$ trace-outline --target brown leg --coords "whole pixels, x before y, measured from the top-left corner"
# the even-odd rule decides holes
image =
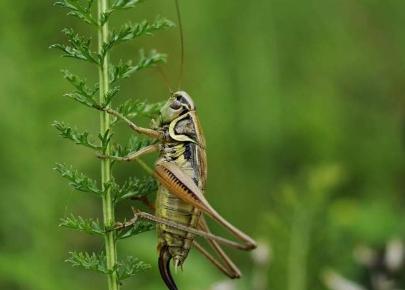
[[[104,111],[122,120],[128,124],[130,128],[137,132],[138,133],[146,135],[153,138],[160,139],[161,139],[162,135],[159,131],[147,128],[140,127],[138,126],[126,117],[120,113],[116,111],[111,108],[105,108]]]
[[[153,144],[145,147],[135,152],[133,152],[123,157],[109,156],[101,155],[97,156],[102,159],[110,159],[118,161],[131,161],[136,159],[144,155],[159,151],[159,145],[155,144]]]
[[[202,246],[194,239],[193,244],[196,249],[210,261],[222,272],[229,277],[233,279],[241,277],[241,273],[237,266],[232,261],[227,255],[218,243],[219,242],[229,246],[241,249],[240,245],[232,241],[213,235],[210,231],[203,216],[201,218],[198,225],[198,229],[192,228],[166,220],[144,212],[140,212],[133,209],[134,213],[134,218],[127,222],[118,224],[117,229],[122,229],[134,225],[139,218],[146,219],[158,223],[164,224],[171,227],[186,231],[193,234],[206,238],[208,242],[221,259],[223,263],[214,257]],[[151,210],[155,210],[152,206]]]
[[[208,241],[213,248],[217,253],[223,260],[226,265],[231,271],[235,276],[240,277],[241,275],[240,271],[239,269],[227,255],[217,241],[210,239],[208,239]],[[199,223],[199,227],[203,230],[207,232],[212,233],[211,232],[205,220],[204,216],[202,216]]]
[[[214,257],[202,246],[196,241],[194,239],[193,244],[193,246],[215,266],[223,273],[227,276],[232,279],[239,278],[240,276],[241,275],[230,270],[230,269],[226,267],[219,261]]]
[[[188,232],[197,236],[203,237],[209,239],[211,239],[223,244],[237,249],[244,250],[251,250],[251,247],[247,248],[245,244],[238,243],[219,236],[217,236],[211,233],[208,233],[204,231],[193,228],[176,223],[163,218],[161,218],[145,212],[135,211],[134,216],[131,220],[121,225],[117,228],[119,229],[123,227],[128,227],[133,225],[139,218],[144,219],[158,223],[187,232]]]
[[[233,279],[240,278],[241,274],[240,270],[238,268],[227,255],[218,243],[217,241],[208,238],[207,240],[211,246],[220,258],[224,264],[223,264],[214,257],[197,242],[193,240],[193,243],[197,250],[201,253],[218,268],[222,272],[229,277]],[[198,228],[206,232],[211,233],[205,220],[202,216],[199,222]]]
[[[160,183],[164,186],[174,195],[185,202],[199,209],[223,226],[227,230],[237,239],[241,242],[238,243],[232,242],[235,248],[243,250],[252,250],[256,248],[256,242],[246,234],[234,226],[219,214],[210,204],[201,190],[195,183],[190,176],[184,173],[182,169],[176,164],[164,161],[156,163],[154,176],[158,179]]]

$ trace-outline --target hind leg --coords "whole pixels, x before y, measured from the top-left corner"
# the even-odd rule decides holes
[[[209,239],[234,248],[242,250],[251,250],[251,248],[245,245],[213,234],[209,232],[205,232],[205,231],[190,227],[170,221],[166,219],[158,217],[148,213],[134,210],[134,217],[127,222],[119,224],[115,229],[120,229],[134,225],[138,219],[143,219],[168,226],[183,231],[205,238]]]

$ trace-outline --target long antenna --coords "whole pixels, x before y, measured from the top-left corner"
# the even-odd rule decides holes
[[[167,76],[164,71],[162,67],[161,66],[157,66],[157,70],[159,74],[159,75],[163,81],[166,85],[171,95],[172,93],[173,95],[173,90],[172,90],[168,79]]]
[[[181,83],[183,75],[184,59],[184,40],[183,29],[182,25],[180,9],[179,4],[179,0],[175,0],[176,9],[178,21],[180,37],[180,42],[181,56],[180,69],[178,83],[178,89],[182,88],[181,87]]]

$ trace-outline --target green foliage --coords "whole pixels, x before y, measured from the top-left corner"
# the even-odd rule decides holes
[[[110,144],[112,137],[112,133],[109,128],[108,130],[105,131],[104,134],[100,133],[99,136],[98,136],[101,142],[102,153],[105,154],[105,153],[107,149],[109,144]]]
[[[113,84],[117,82],[118,80],[128,78],[134,73],[139,71],[142,69],[153,67],[158,64],[166,62],[167,56],[164,54],[159,53],[155,50],[152,50],[149,55],[145,55],[144,51],[142,49],[140,52],[140,57],[138,63],[135,65],[132,64],[132,61],[128,61],[124,64],[121,60],[117,66],[111,66],[110,73],[110,83]]]
[[[74,267],[81,267],[84,269],[98,272],[102,273],[107,274],[111,271],[106,267],[106,257],[104,253],[97,254],[93,252],[94,253],[82,252],[76,252],[74,251],[69,253],[69,258],[65,261],[69,263]]]
[[[63,7],[69,10],[68,15],[76,17],[82,20],[87,23],[91,24],[98,25],[97,21],[93,16],[91,13],[91,9],[95,1],[93,0],[87,0],[83,1],[88,5],[83,6],[81,5],[79,0],[62,0],[64,1],[59,1],[55,3],[55,6],[58,6]]]
[[[153,104],[147,103],[143,101],[135,100],[136,101],[130,100],[128,100],[122,104],[117,108],[117,112],[118,112],[125,117],[129,119],[131,119],[140,116],[138,117],[156,118],[158,115],[161,108],[162,104],[161,102]],[[121,120],[116,117],[112,119],[112,124],[115,124]]]
[[[100,57],[103,59],[106,55],[114,46],[126,41],[129,41],[141,36],[151,36],[155,32],[163,29],[167,29],[172,27],[175,25],[167,19],[158,17],[155,21],[151,23],[145,20],[139,23],[128,23],[124,25],[117,31],[112,31],[107,42],[103,44],[103,45]]]
[[[69,253],[69,258],[65,261],[69,263],[74,267],[80,267],[86,270],[94,271],[100,273],[107,274],[113,271],[117,272],[119,282],[134,276],[139,272],[147,270],[151,268],[151,266],[138,259],[131,256],[126,257],[126,259],[118,262],[115,267],[111,270],[108,269],[106,265],[106,255],[102,252],[98,254],[94,253],[82,252],[76,252],[74,251]]]
[[[93,193],[100,196],[104,193],[103,192],[102,190],[98,188],[96,181],[88,177],[84,174],[73,169],[71,166],[69,167],[64,164],[58,163],[54,169],[63,177],[69,180],[69,185],[73,187],[75,189],[79,191],[84,192]]]
[[[97,57],[97,53],[93,52],[90,48],[91,40],[88,38],[81,37],[79,34],[75,33],[73,29],[69,28],[64,28],[63,32],[66,36],[68,40],[69,45],[59,44],[55,44],[50,46],[50,48],[55,48],[60,50],[63,52],[62,57],[68,57],[89,62],[95,64],[99,64],[99,58]]]
[[[141,220],[136,222],[133,226],[128,227],[117,230],[117,234],[116,238],[119,239],[124,239],[143,233],[151,230],[155,228],[155,224],[149,221],[148,221]]]
[[[116,0],[112,5],[111,10],[127,9],[135,7],[135,5],[136,5],[142,2],[144,0]]]
[[[82,145],[89,148],[96,150],[100,149],[100,146],[97,145],[91,140],[94,139],[89,136],[89,132],[86,131],[80,132],[72,128],[66,124],[62,122],[54,121],[53,125],[58,131],[60,136],[61,136],[66,139],[73,141],[75,144]]]
[[[98,91],[99,90],[98,85],[95,85],[93,89],[87,88],[86,82],[76,75],[72,74],[67,70],[63,70],[64,77],[76,90],[73,92],[64,95],[78,102],[89,107],[98,108],[98,103],[95,98]]]
[[[113,144],[112,149],[111,155],[117,157],[122,157],[127,156],[130,152],[135,152],[149,145],[154,144],[152,143],[154,142],[147,138],[143,138],[135,135],[136,136],[131,136],[128,142],[129,143],[125,145],[119,144]]]
[[[70,217],[62,218],[60,223],[59,226],[79,231],[85,232],[92,235],[103,235],[105,232],[103,228],[100,224],[98,220],[93,220],[95,219],[89,218],[85,219],[80,216],[76,216],[72,214],[71,215]]]
[[[111,6],[111,7],[108,11],[104,12],[100,21],[101,26],[102,25],[106,23],[109,19],[110,15],[115,11],[133,8],[138,4],[142,2],[144,0],[116,0]]]
[[[126,199],[131,199],[139,197],[143,197],[151,194],[156,192],[157,188],[157,182],[151,177],[138,178],[136,177],[132,177],[127,180],[121,185],[113,183],[112,190],[115,202],[119,202]]]
[[[99,81],[93,85],[89,85],[86,80],[67,70],[63,70],[64,77],[72,86],[75,90],[65,95],[85,107],[99,111],[102,118],[102,129],[98,135],[98,139],[91,136],[88,131],[79,131],[62,122],[56,121],[53,124],[60,136],[82,146],[92,149],[99,155],[124,156],[152,143],[151,140],[140,138],[136,136],[130,139],[127,145],[112,144],[113,131],[112,126],[118,122],[119,117],[127,120],[139,117],[155,117],[162,105],[138,101],[127,101],[118,107],[110,122],[105,116],[111,109],[114,99],[120,91],[119,81],[128,78],[143,69],[153,67],[166,61],[166,55],[153,50],[146,56],[142,49],[138,61],[135,65],[130,61],[125,62],[121,61],[116,65],[104,62],[116,45],[135,39],[141,36],[149,36],[158,31],[167,29],[174,26],[172,22],[164,18],[158,17],[153,23],[145,20],[138,23],[127,23],[117,30],[113,30],[107,34],[104,28],[113,12],[134,7],[142,1],[138,0],[116,0],[109,9],[98,13],[101,17],[97,20],[92,13],[94,0],[63,0],[54,4],[69,10],[68,14],[96,26],[98,30],[98,37],[106,41],[98,45],[98,52],[92,51],[91,38],[82,36],[70,28],[63,29],[69,44],[55,44],[50,47],[62,51],[62,56],[92,63],[98,67]],[[106,253],[71,252],[67,261],[74,266],[103,273],[109,276],[109,290],[118,290],[120,281],[132,277],[138,272],[151,268],[137,258],[129,257],[119,262],[115,250],[117,240],[134,236],[153,228],[152,223],[141,221],[136,223],[131,227],[118,230],[114,230],[114,206],[120,201],[130,198],[144,198],[157,190],[157,184],[151,177],[145,178],[132,177],[121,185],[116,183],[112,175],[106,176],[110,171],[113,161],[106,158],[101,160],[103,172],[100,188],[95,180],[76,170],[63,164],[57,164],[55,170],[63,177],[69,181],[69,185],[78,191],[92,193],[102,198],[103,204],[111,207],[107,209],[103,207],[103,214],[105,223],[102,227],[96,219],[72,215],[61,220],[60,226],[93,235],[104,236],[106,241]]]
[[[118,267],[117,270],[119,281],[122,281],[131,277],[135,276],[139,272],[147,270],[151,268],[151,266],[138,259],[131,256],[129,256],[123,261],[118,263]]]
[[[327,223],[325,210],[330,202],[332,195],[344,178],[341,167],[334,165],[324,165],[308,170],[298,176],[294,182],[290,182],[283,184],[281,188],[273,198],[272,202],[275,208],[274,211],[265,218],[267,222],[265,228],[271,237],[271,241],[278,253],[275,258],[276,264],[272,272],[273,276],[284,275],[280,287],[292,290],[305,290],[309,284],[311,284],[319,278],[307,272],[307,266],[310,262],[310,258],[312,251],[312,247],[319,254],[325,253],[322,247],[325,242],[320,232],[324,224]]]

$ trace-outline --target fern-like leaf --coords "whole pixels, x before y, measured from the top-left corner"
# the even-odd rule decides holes
[[[153,103],[153,104],[138,100],[128,100],[122,104],[117,108],[117,112],[118,112],[127,118],[130,119],[137,117],[155,118],[158,116],[163,105],[163,102]],[[120,120],[117,118],[112,118],[112,124],[114,125]]]
[[[142,0],[116,0],[111,6],[111,8],[107,11],[102,14],[101,21],[101,25],[104,25],[109,19],[112,13],[118,10],[123,10],[133,8],[138,4],[144,1]]]
[[[127,9],[135,7],[135,6],[143,1],[144,0],[116,0],[112,5],[111,9],[117,9],[115,10],[122,9]]]
[[[80,216],[74,216],[73,213],[70,217],[62,218],[60,223],[59,226],[79,231],[85,232],[92,235],[103,235],[105,231],[103,229],[98,220],[95,220],[91,218],[83,218]]]
[[[149,221],[139,220],[135,223],[135,224],[129,227],[123,228],[116,231],[117,235],[116,236],[117,239],[124,239],[143,233],[154,229],[155,228],[155,224]]]
[[[112,190],[114,197],[115,203],[126,199],[146,196],[157,191],[157,183],[152,177],[148,176],[149,177],[140,178],[132,177],[125,181],[123,185],[119,186],[117,183],[112,186]]]
[[[69,263],[74,267],[81,267],[87,270],[95,271],[98,272],[106,274],[110,273],[107,268],[106,263],[106,258],[104,253],[97,254],[93,252],[94,253],[82,252],[77,252],[73,251],[68,254],[70,254],[69,258],[65,260],[65,261]]]
[[[105,153],[106,150],[108,145],[110,144],[111,140],[111,139],[113,135],[111,131],[112,130],[106,130],[102,135],[101,132],[98,136],[99,139],[101,143],[101,148],[103,153]]]
[[[124,157],[131,153],[138,151],[143,148],[152,144],[154,144],[152,140],[148,138],[138,136],[134,135],[136,136],[131,136],[130,140],[128,141],[127,145],[124,146],[120,144],[113,144],[111,151],[111,155],[115,157]]]
[[[95,0],[86,0],[87,4],[86,6],[81,6],[78,0],[64,0],[62,1],[55,2],[55,6],[59,6],[65,8],[69,10],[68,15],[76,17],[82,20],[87,23],[95,25],[98,25],[97,21],[93,16],[91,13],[91,9],[93,5],[94,1]]]
[[[86,83],[86,81],[82,79],[78,76],[72,73],[67,70],[63,70],[64,77],[76,90],[72,92],[64,95],[86,106],[90,107],[95,108],[99,107],[99,105],[95,98],[96,94],[99,90],[98,85],[95,85],[93,89],[89,88]]]
[[[76,59],[91,62],[89,63],[99,64],[97,54],[91,51],[90,47],[91,39],[86,39],[80,36],[76,33],[70,28],[66,28],[62,30],[68,38],[69,45],[61,44],[55,44],[50,46],[50,48],[55,48],[61,50],[64,54],[61,56],[74,58]]]
[[[166,62],[167,58],[166,54],[159,53],[153,49],[147,56],[141,49],[139,59],[137,64],[133,65],[131,60],[125,63],[121,62],[117,65],[111,67],[110,74],[110,83],[112,84],[116,82],[121,79],[125,79],[128,78],[135,73],[143,69],[148,68],[154,67],[159,64]]]
[[[134,276],[138,273],[146,270],[151,268],[151,266],[138,259],[131,256],[127,256],[125,260],[119,262],[118,264],[117,271],[118,279],[121,281]]]
[[[54,121],[52,125],[58,130],[60,136],[69,140],[73,141],[75,144],[84,146],[95,150],[99,150],[100,146],[96,145],[91,139],[95,139],[89,136],[89,132],[86,131],[80,132],[75,129],[72,128],[68,125],[62,122],[56,121]]]
[[[54,169],[63,177],[69,180],[69,185],[70,185],[75,189],[82,192],[86,192],[93,193],[97,195],[102,195],[103,191],[102,190],[98,188],[96,181],[88,177],[84,174],[79,172],[78,171],[73,169],[71,166],[69,167],[64,164],[58,163]]]
[[[151,36],[155,32],[160,30],[167,29],[174,26],[174,23],[169,20],[165,18],[158,17],[155,21],[151,23],[145,20],[139,23],[128,23],[124,25],[117,31],[112,31],[108,41],[104,43],[100,57],[101,57],[100,64],[110,49],[114,46],[125,41],[129,41],[141,36]]]

